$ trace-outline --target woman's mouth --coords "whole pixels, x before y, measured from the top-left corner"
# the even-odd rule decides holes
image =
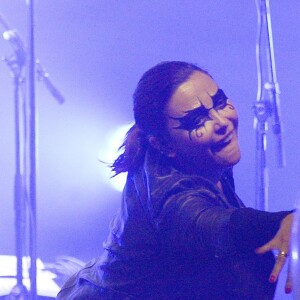
[[[217,143],[212,145],[211,148],[212,152],[215,153],[220,151],[224,148],[231,143],[231,141],[234,135],[234,132],[231,132],[225,139]]]

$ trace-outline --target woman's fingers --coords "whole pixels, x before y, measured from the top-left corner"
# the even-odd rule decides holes
[[[255,252],[258,254],[263,254],[272,250],[275,249],[274,244],[273,246],[272,241],[269,242],[264,245],[260,247],[255,249]]]
[[[278,250],[279,252],[276,258],[276,262],[270,275],[269,280],[272,283],[276,282],[280,273],[282,270],[286,261],[288,258],[288,254],[290,246],[291,227],[292,227],[293,216],[294,215],[290,214],[283,219],[281,223],[280,227],[277,233],[274,238],[264,245],[260,247],[255,249],[256,254],[263,254],[270,251],[274,250]],[[285,293],[291,293],[292,289],[292,282],[290,269],[288,265],[288,274],[285,287]]]
[[[288,294],[292,292],[292,280],[291,265],[291,259],[289,259],[287,273],[287,278],[285,286],[285,292]]]
[[[269,278],[269,281],[272,283],[276,282],[281,271],[287,259],[288,254],[287,256],[288,251],[280,251],[276,258],[276,262]]]

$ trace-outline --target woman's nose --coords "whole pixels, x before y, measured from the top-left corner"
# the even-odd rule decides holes
[[[214,129],[217,134],[225,134],[227,130],[227,128],[229,124],[229,122],[228,118],[225,117],[220,114],[215,110],[213,108],[210,112],[210,117],[212,118]]]

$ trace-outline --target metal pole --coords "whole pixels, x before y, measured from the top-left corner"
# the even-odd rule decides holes
[[[270,99],[272,104],[272,113],[273,119],[272,130],[275,135],[276,139],[276,155],[277,163],[278,167],[284,167],[286,164],[284,149],[283,145],[282,128],[281,120],[280,97],[280,91],[279,84],[277,80],[274,49],[272,27],[271,20],[270,5],[269,0],[266,0],[265,7],[266,5],[266,19],[268,43],[267,52],[268,50],[269,64],[269,84],[266,84],[265,87],[268,90]]]
[[[271,21],[269,0],[256,0],[258,16],[258,30],[256,48],[256,58],[258,78],[258,85],[257,98],[254,107],[255,114],[254,125],[256,132],[256,191],[256,208],[262,210],[268,210],[268,191],[269,183],[267,163],[266,159],[268,124],[268,120],[272,115],[274,118],[273,131],[277,138],[277,158],[278,166],[282,167],[286,164],[283,151],[282,134],[282,128],[280,118],[280,111],[279,86],[276,78],[276,74],[274,50]]]
[[[37,227],[36,220],[37,222],[36,211],[36,112],[35,89],[35,53],[34,48],[34,0],[27,0],[28,16],[28,82],[29,104],[29,164],[30,168],[29,181],[29,242],[30,266],[30,300],[37,300],[37,270],[36,266],[37,252]]]
[[[23,282],[23,256],[25,256],[26,236],[26,191],[25,184],[23,159],[25,154],[25,137],[20,133],[24,128],[26,121],[26,116],[23,115],[23,121],[21,117],[20,92],[21,88],[24,84],[23,72],[26,61],[26,54],[23,43],[15,31],[10,28],[4,19],[0,14],[0,22],[6,31],[3,34],[4,39],[10,42],[14,50],[15,54],[9,57],[5,57],[4,60],[12,71],[14,82],[14,111],[15,133],[15,165],[14,188],[14,200],[15,222],[15,239],[16,261],[16,276],[17,284],[12,289],[9,295],[19,297],[23,299],[27,299],[28,292]]]
[[[261,0],[256,0],[258,16],[258,27],[256,47],[256,59],[258,79],[258,88],[256,101],[254,105],[254,114],[255,112],[254,126],[256,133],[256,150],[255,187],[255,205],[258,210],[268,210],[268,172],[266,158],[268,125],[267,120],[271,114],[269,102],[264,99],[264,79],[263,64],[262,45],[264,40],[265,18],[264,19],[265,14],[264,7]]]
[[[11,294],[14,297],[20,296],[25,300],[29,296],[26,288],[23,284],[23,264],[22,257],[27,254],[25,247],[29,245],[29,254],[31,261],[29,275],[31,287],[31,294],[30,299],[36,299],[37,295],[37,274],[36,270],[37,246],[36,187],[36,129],[37,125],[36,118],[35,83],[35,73],[37,73],[39,80],[43,81],[51,94],[61,105],[66,100],[50,79],[49,73],[45,71],[40,62],[35,59],[34,46],[34,2],[33,1],[26,1],[28,8],[28,53],[21,38],[16,31],[10,27],[2,15],[0,13],[0,23],[5,29],[3,36],[5,40],[9,41],[16,55],[4,59],[11,70],[14,76],[15,129],[16,161],[15,184],[14,188],[16,247],[17,267],[17,285],[12,289]],[[20,87],[23,87],[25,82],[23,74],[24,67],[28,62],[28,67],[26,81],[28,84],[28,98],[24,97],[23,102],[23,120],[20,116],[21,109],[20,100]],[[29,244],[26,239],[29,233]],[[20,134],[22,129],[23,135]]]

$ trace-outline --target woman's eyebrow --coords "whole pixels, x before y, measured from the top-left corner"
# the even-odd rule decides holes
[[[201,115],[201,114],[205,115],[210,110],[208,109],[200,102],[200,106],[194,109],[190,110],[184,111],[185,115],[182,117],[181,118],[187,117],[190,116]]]
[[[225,94],[222,89],[218,89],[214,95],[209,95],[212,99],[213,103],[213,107],[209,108],[206,108],[202,103],[198,96],[197,99],[199,100],[200,106],[194,109],[183,111],[184,115],[180,117],[174,117],[168,116],[172,119],[179,120],[186,120],[190,118],[194,118],[198,116],[205,116],[208,114],[209,110],[213,108],[217,103],[218,105],[218,100],[227,100],[228,98]]]
[[[198,96],[197,98],[199,101],[200,106],[190,110],[183,111],[181,112],[185,115],[176,117],[169,116],[169,118],[177,120],[186,119],[200,115],[204,115],[207,114],[208,110],[202,103]]]
[[[194,111],[198,113],[205,113],[214,107],[214,105],[218,104],[218,101],[221,100],[227,100],[228,98],[225,94],[223,90],[219,88],[214,95],[210,95],[207,93],[212,99],[213,105],[213,107],[209,108],[204,107],[204,106],[198,96],[197,99],[199,100],[200,106],[194,109],[186,111],[183,112],[187,114],[192,113],[192,115]]]

